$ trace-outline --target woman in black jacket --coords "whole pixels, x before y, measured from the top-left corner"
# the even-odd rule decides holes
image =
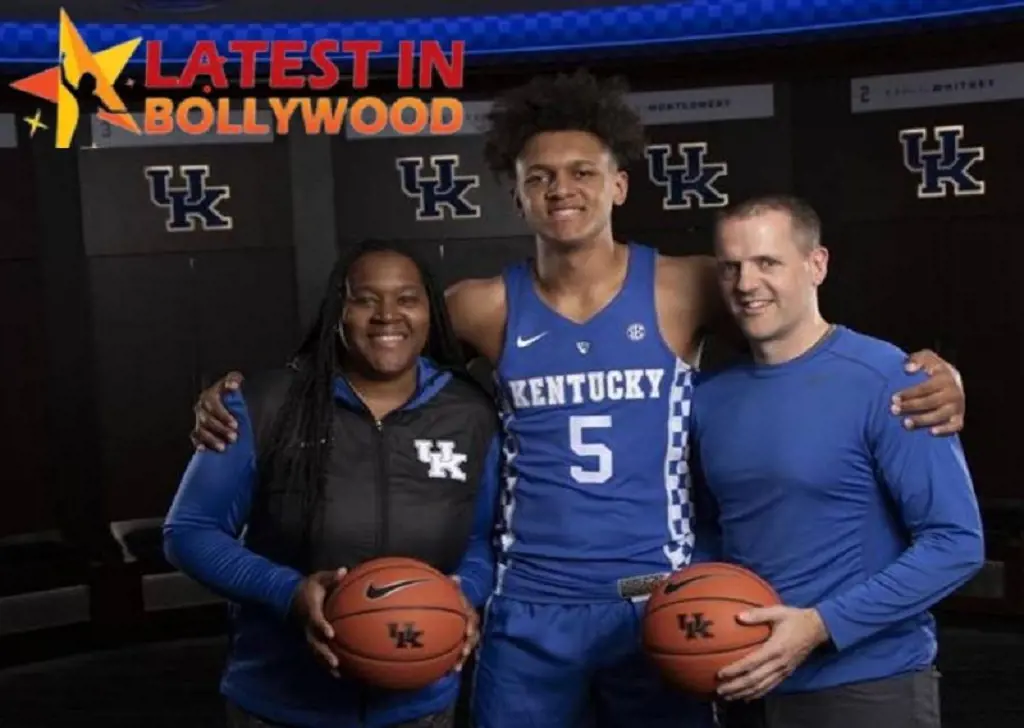
[[[231,652],[221,685],[235,727],[284,726],[291,728],[448,727],[460,684],[454,674],[419,692],[391,694],[361,686],[337,674],[337,659],[327,646],[330,630],[321,613],[326,592],[345,570],[377,556],[413,556],[457,577],[469,605],[481,607],[495,583],[492,535],[496,515],[499,444],[496,414],[487,395],[467,376],[438,285],[421,264],[385,243],[364,243],[335,269],[318,319],[291,366],[255,377],[224,399],[238,426],[238,441],[223,452],[197,451],[185,474],[164,526],[165,550],[171,563],[236,604]]]

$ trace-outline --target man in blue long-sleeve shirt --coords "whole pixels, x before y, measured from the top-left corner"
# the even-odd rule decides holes
[[[977,503],[959,439],[904,429],[890,411],[895,393],[905,382],[905,354],[893,345],[826,322],[818,311],[817,290],[826,276],[828,255],[820,243],[820,222],[814,211],[800,200],[781,196],[756,199],[724,212],[715,233],[721,288],[750,345],[753,359],[709,376],[696,387],[694,410],[695,456],[716,510],[697,515],[699,520],[718,518],[724,559],[750,568],[771,583],[787,606],[754,610],[740,619],[772,624],[773,637],[752,654],[722,671],[720,693],[729,700],[752,700],[766,695],[765,708],[768,728],[929,728],[939,725],[935,623],[928,610],[970,578],[983,564],[983,535]]]

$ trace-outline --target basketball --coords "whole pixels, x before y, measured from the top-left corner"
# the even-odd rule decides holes
[[[348,572],[325,602],[325,617],[335,631],[332,648],[338,656],[341,668],[363,682],[376,687],[395,690],[412,690],[424,688],[450,672],[459,661],[464,645],[468,619],[459,587],[446,575],[419,561],[405,558],[382,558],[367,562]]]
[[[742,625],[735,618],[749,609],[777,605],[781,603],[773,588],[754,573],[740,566],[721,563],[705,563],[680,570],[658,585],[647,603],[643,623],[643,641],[645,649],[669,682],[694,695],[705,697],[714,694],[718,686],[717,673],[723,668],[747,655],[771,636],[771,625]]]

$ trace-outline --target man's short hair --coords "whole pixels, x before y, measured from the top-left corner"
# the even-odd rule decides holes
[[[719,213],[717,221],[718,225],[728,221],[746,219],[772,211],[786,213],[790,218],[797,245],[806,253],[821,245],[821,220],[814,208],[806,201],[793,195],[778,194],[756,196],[724,209]]]

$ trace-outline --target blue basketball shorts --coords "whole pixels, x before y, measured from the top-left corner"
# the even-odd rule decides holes
[[[471,701],[474,728],[577,728],[590,725],[600,728],[712,728],[714,722],[711,704],[697,701],[665,684],[641,649],[641,627],[643,605],[627,601],[587,604],[537,604],[495,595],[488,606],[484,622]]]

